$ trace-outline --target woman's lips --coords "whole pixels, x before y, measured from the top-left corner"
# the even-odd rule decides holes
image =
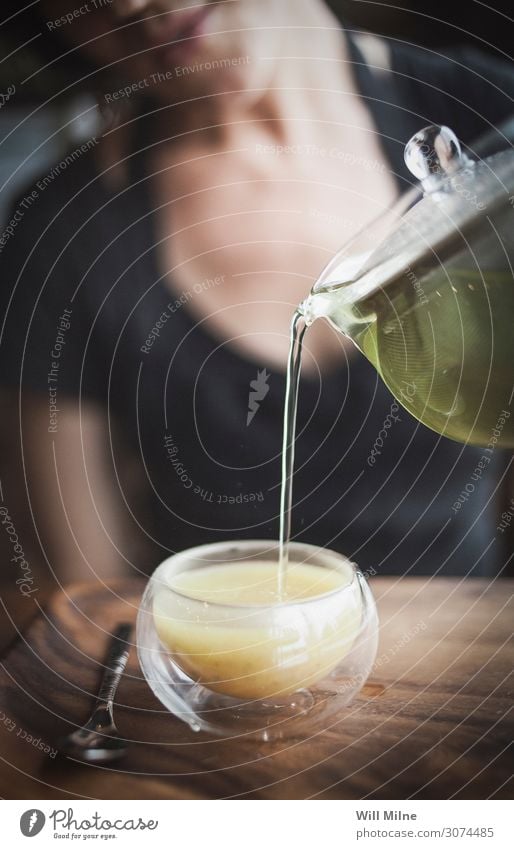
[[[147,36],[151,46],[157,48],[156,53],[161,61],[169,63],[184,58],[195,50],[198,44],[198,39],[205,35],[205,23],[213,7],[209,3],[198,9],[163,14],[148,20]]]

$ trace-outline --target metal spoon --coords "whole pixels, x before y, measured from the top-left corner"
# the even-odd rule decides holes
[[[124,756],[126,749],[125,743],[121,740],[113,718],[113,699],[129,656],[128,639],[132,631],[132,624],[124,623],[117,627],[112,637],[105,665],[105,669],[96,703],[92,715],[84,726],[65,737],[58,746],[60,753],[75,759],[99,764],[116,760]]]

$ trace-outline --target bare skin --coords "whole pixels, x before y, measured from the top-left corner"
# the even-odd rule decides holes
[[[342,243],[395,199],[395,186],[368,110],[359,97],[338,23],[321,0],[245,0],[209,4],[197,38],[190,38],[187,52],[158,46],[173,38],[173,28],[202,5],[176,0],[114,0],[109,6],[88,14],[59,30],[70,46],[77,46],[100,66],[110,65],[106,93],[150,76],[163,68],[190,67],[231,57],[229,67],[196,71],[153,86],[152,97],[168,108],[162,112],[162,135],[169,139],[158,146],[150,159],[154,203],[161,208],[158,226],[161,243],[160,264],[171,293],[178,295],[201,280],[223,274],[223,284],[197,293],[187,308],[215,336],[258,364],[283,371],[287,356],[289,327],[294,307],[306,296],[319,272]],[[104,458],[109,443],[104,412],[91,406],[81,410],[71,403],[62,414],[54,464],[53,447],[34,433],[48,415],[46,398],[32,397],[25,432],[32,445],[25,457],[35,511],[55,572],[63,582],[79,576],[114,576],[129,568],[130,560],[118,551],[124,532],[120,496]],[[308,333],[306,370],[327,369],[340,359],[344,341],[323,324]],[[123,157],[123,130],[107,135],[99,160],[111,178]],[[46,19],[52,21],[76,6],[71,0],[45,0]]]

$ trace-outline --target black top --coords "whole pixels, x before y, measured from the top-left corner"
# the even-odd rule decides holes
[[[159,556],[201,543],[232,538],[277,538],[283,405],[285,375],[272,371],[267,382],[269,390],[247,426],[249,394],[262,366],[211,335],[204,322],[195,322],[187,308],[192,292],[175,301],[158,268],[155,224],[144,159],[135,142],[130,183],[117,194],[111,194],[96,172],[94,150],[80,154],[47,185],[35,183],[33,203],[26,202],[30,188],[16,201],[10,218],[17,217],[8,238],[0,240],[0,271],[5,317],[0,348],[0,382],[32,389],[49,399],[49,428],[58,427],[58,403],[67,396],[93,398],[107,408],[145,463],[151,510],[135,517],[162,548]],[[366,461],[394,400],[369,363],[359,355],[330,373],[301,380],[293,518],[293,538],[341,550],[365,568],[384,574],[494,574],[501,560],[493,496],[505,463],[499,452],[457,513],[451,507],[468,485],[481,452],[439,437],[403,412],[390,429],[381,455],[371,468]],[[402,158],[404,143],[417,129],[429,123],[449,124],[465,144],[511,114],[513,81],[503,66],[468,49],[453,53],[451,59],[393,44],[393,75],[373,75],[350,37],[351,57],[360,91],[370,107],[392,168],[403,190],[411,182]],[[146,134],[150,119],[143,115],[137,122]],[[150,570],[156,563],[137,564]]]

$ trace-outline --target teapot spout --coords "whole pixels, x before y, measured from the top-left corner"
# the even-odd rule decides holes
[[[375,320],[376,316],[370,311],[361,311],[355,300],[354,291],[355,284],[351,284],[346,287],[342,286],[332,290],[313,292],[301,303],[299,310],[308,328],[316,319],[323,318],[327,320],[332,327],[351,340],[362,353],[367,354],[361,343],[363,334]]]
[[[327,293],[322,291],[318,293],[312,293],[298,306],[298,312],[303,316],[306,326],[309,327],[316,319],[321,317],[328,318],[329,316],[331,300]]]

